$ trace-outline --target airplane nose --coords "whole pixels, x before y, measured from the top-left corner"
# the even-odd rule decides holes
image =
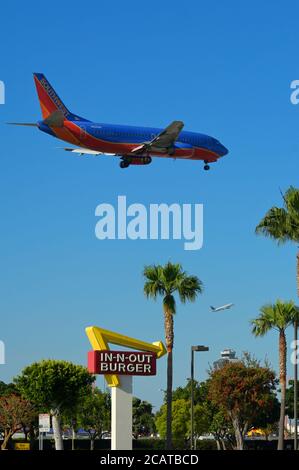
[[[228,149],[218,141],[217,140],[215,141],[216,145],[216,151],[220,157],[224,156],[228,154]]]
[[[218,153],[222,156],[224,156],[228,154],[228,150],[224,145],[220,144],[220,153]]]

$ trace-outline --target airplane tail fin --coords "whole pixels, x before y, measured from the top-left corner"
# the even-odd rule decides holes
[[[211,306],[210,305],[211,310],[213,310],[214,312],[215,308],[216,307]]]
[[[87,121],[86,119],[82,118],[71,113],[68,109],[64,104],[46,78],[43,73],[34,73],[34,79],[42,113],[42,116],[44,120],[48,118],[54,113],[62,115],[66,119],[71,121],[75,120],[82,121]]]

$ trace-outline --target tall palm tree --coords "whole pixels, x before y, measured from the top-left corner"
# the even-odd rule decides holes
[[[252,333],[256,336],[264,336],[269,331],[273,329],[279,331],[279,377],[281,392],[281,401],[279,427],[278,450],[283,450],[284,444],[284,429],[285,413],[286,391],[286,362],[287,348],[285,331],[287,327],[293,323],[298,313],[297,309],[293,301],[283,302],[279,300],[274,304],[268,304],[261,307],[259,317],[252,321]]]
[[[176,302],[174,294],[177,293],[182,303],[189,301],[194,302],[198,294],[202,293],[203,287],[202,282],[195,276],[191,276],[184,272],[181,265],[168,262],[165,266],[157,265],[145,266],[143,274],[145,279],[144,290],[146,297],[156,299],[158,295],[163,297],[164,326],[165,332],[165,339],[167,351],[167,428],[166,444],[167,449],[171,449],[172,445],[172,392],[173,370],[173,357],[172,355],[174,343],[174,316],[176,312]]]
[[[280,244],[290,241],[290,242],[299,243],[299,189],[292,186],[281,196],[283,197],[284,207],[280,208],[273,206],[266,214],[257,226],[256,231],[257,234],[262,234],[275,240]],[[299,297],[299,251],[297,254],[297,292]]]
[[[280,208],[274,206],[265,215],[256,228],[256,234],[262,234],[275,240],[280,244],[288,242],[288,241],[299,244],[299,189],[292,186],[290,186],[288,190],[282,195],[284,207]],[[297,252],[297,294],[299,298],[299,252]],[[297,338],[297,334],[298,318],[294,320],[295,338]],[[297,381],[294,386],[294,393],[297,397]],[[297,345],[295,345],[295,354],[297,358]],[[295,416],[297,416],[297,412],[295,410]]]

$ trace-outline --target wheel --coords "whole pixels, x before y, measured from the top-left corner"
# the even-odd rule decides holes
[[[207,164],[204,165],[204,170],[208,171],[210,168],[211,167]]]
[[[121,166],[119,167],[123,169],[128,167],[129,165],[129,164],[126,160],[122,160],[119,165]]]

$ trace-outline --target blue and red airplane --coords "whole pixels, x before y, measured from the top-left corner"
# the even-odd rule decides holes
[[[71,148],[67,147],[64,150],[83,155],[84,154],[99,155],[106,154],[120,157],[120,168],[126,168],[131,165],[146,165],[151,163],[153,157],[179,158],[193,160],[204,160],[204,170],[210,169],[209,163],[215,162],[221,157],[226,155],[228,151],[218,140],[205,134],[183,131],[184,123],[180,121],[174,121],[164,129],[145,127],[95,123],[70,112],[61,100],[44,75],[40,73],[34,73],[34,78],[42,113],[43,120],[33,123],[10,123],[16,125],[35,126],[44,132],[76,146]]]

